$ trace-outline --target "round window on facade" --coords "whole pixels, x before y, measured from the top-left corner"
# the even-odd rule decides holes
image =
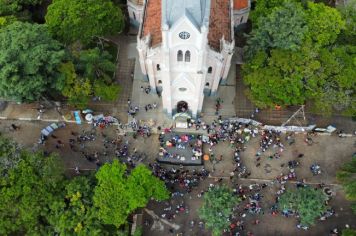
[[[184,88],[183,87],[179,88],[180,93],[181,92],[183,92],[187,91],[187,88]]]

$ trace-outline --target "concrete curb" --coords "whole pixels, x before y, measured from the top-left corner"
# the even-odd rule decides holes
[[[247,181],[262,182],[275,182],[275,179],[269,179],[251,178],[237,178],[237,180]],[[207,177],[211,179],[220,179],[218,178],[226,179],[230,179],[230,176],[213,176],[211,175]],[[333,183],[324,183],[325,185],[341,187],[342,186],[341,184]],[[320,184],[320,182],[304,182],[305,184],[316,185]],[[295,184],[298,182],[293,180],[288,180],[288,183]]]
[[[60,122],[71,123],[76,123],[76,122],[71,120],[67,120],[63,119],[64,120],[56,119],[41,119],[25,117],[14,118],[4,117],[0,117],[0,120],[12,120],[17,121],[15,120],[22,121],[33,121],[50,122],[58,122],[56,123]]]

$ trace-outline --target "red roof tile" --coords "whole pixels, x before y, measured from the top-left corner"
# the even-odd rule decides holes
[[[143,23],[143,27],[142,36],[145,36],[149,34],[151,35],[151,45],[152,47],[162,42],[161,21],[161,0],[149,0],[146,4],[146,9]]]
[[[144,0],[130,0],[128,1],[132,2],[137,5],[143,5],[144,4]]]
[[[239,10],[244,9],[248,7],[248,0],[234,0],[234,10]]]
[[[231,42],[231,23],[230,4],[230,0],[211,0],[211,4],[210,17],[209,27],[208,40],[209,46],[218,51],[220,51],[220,40],[224,35],[224,39]]]

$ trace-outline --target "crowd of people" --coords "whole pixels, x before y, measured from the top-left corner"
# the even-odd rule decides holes
[[[177,168],[172,167],[167,169],[167,168],[162,167],[159,163],[156,162],[148,164],[152,170],[153,174],[165,182],[173,194],[173,196],[178,188],[178,192],[182,192],[190,193],[193,187],[198,186],[199,182],[203,180],[209,176],[209,172],[203,166],[199,171],[195,170],[190,171],[188,170],[184,170],[183,166],[181,165]]]
[[[180,135],[172,133],[168,131],[166,132],[160,132],[159,137],[160,146],[159,157],[163,160],[168,159],[172,159],[181,161],[182,163],[189,160],[192,161],[200,160],[202,156],[203,152],[202,147],[202,135],[184,134]],[[177,151],[180,150],[190,150],[187,152],[183,152],[190,156],[189,157],[183,156],[186,154],[179,154]]]
[[[246,124],[233,120],[223,120],[220,115],[218,119],[209,124],[199,119],[188,119],[188,127],[197,130],[201,130],[203,134],[176,134],[172,132],[172,128],[164,128],[159,135],[160,149],[158,154],[164,158],[174,158],[183,162],[188,158],[174,154],[173,150],[191,150],[191,157],[201,158],[204,154],[203,147],[204,143],[211,162],[217,163],[222,160],[222,156],[215,153],[216,146],[220,143],[227,142],[233,151],[233,156],[234,166],[230,175],[230,179],[247,178],[251,173],[244,164],[242,156],[250,139],[256,137],[260,137],[259,147],[255,155],[256,167],[260,165],[262,158],[281,159],[288,146],[296,143],[292,133],[287,135],[284,142],[280,132],[269,130],[261,130],[250,124]],[[231,223],[226,231],[230,231],[232,235],[240,235],[244,232],[247,214],[255,218],[254,224],[261,223],[257,216],[266,214],[262,202],[264,198],[263,189],[270,186],[275,192],[275,203],[267,208],[272,216],[279,215],[287,217],[298,216],[298,213],[289,209],[278,210],[278,201],[280,197],[286,190],[288,182],[292,181],[296,183],[297,189],[307,186],[304,180],[298,178],[295,169],[302,165],[303,153],[297,153],[295,160],[287,160],[281,167],[287,167],[284,172],[277,176],[272,183],[244,185],[238,184],[234,181],[230,182],[234,185],[233,192],[244,201],[234,208],[234,212],[229,219]],[[136,148],[130,153],[129,143],[118,139],[111,139],[102,134],[102,137],[89,133],[79,134],[72,132],[72,136],[69,140],[70,149],[75,152],[81,152],[83,157],[89,161],[95,163],[99,168],[101,164],[100,157],[107,156],[113,152],[115,157],[132,167],[145,158],[143,154],[139,154]],[[192,197],[191,193],[194,188],[198,187],[200,182],[208,177],[210,173],[203,167],[198,170],[188,170],[181,165],[167,168],[154,161],[149,164],[153,174],[164,181],[174,197]],[[183,200],[173,205],[166,205],[160,217],[172,221],[180,214],[190,212],[187,205]],[[131,125],[134,139],[138,136],[147,137],[151,136],[151,127],[147,125],[139,125],[135,120]],[[103,152],[86,152],[87,143],[98,139],[103,139]],[[325,220],[335,214],[334,210],[330,209],[320,216],[321,221]],[[315,162],[309,169],[316,175],[321,173],[321,167]],[[191,222],[191,227],[203,228],[205,223],[195,220]],[[62,149],[64,144],[58,138],[55,148]],[[202,189],[195,197],[201,198],[207,190]],[[297,228],[308,230],[307,226],[298,223]],[[245,232],[246,235],[252,235],[252,232]],[[79,167],[74,169],[79,174]]]

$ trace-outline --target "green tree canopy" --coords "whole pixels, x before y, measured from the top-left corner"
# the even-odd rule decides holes
[[[255,11],[259,11],[259,5],[263,6],[272,4],[264,14],[258,18],[258,20],[248,38],[248,47],[246,51],[247,59],[251,59],[257,52],[261,50],[269,53],[269,49],[297,50],[306,42],[313,47],[321,47],[333,44],[336,40],[341,31],[345,26],[345,22],[338,11],[321,3],[315,3],[309,2],[304,6],[298,1],[290,1],[280,2],[276,7],[274,1],[262,2],[258,1]]]
[[[45,156],[41,153],[30,153],[24,150],[20,150],[15,143],[0,136],[0,169],[1,173],[0,184],[0,235],[80,235],[84,236],[88,235],[99,236],[120,235],[119,227],[126,222],[127,216],[137,208],[146,206],[150,199],[163,200],[170,196],[163,182],[157,178],[143,165],[139,165],[128,174],[125,164],[119,164],[117,160],[112,164],[106,164],[98,171],[96,177],[92,174],[76,177],[69,179],[64,178],[64,170],[57,155]]]
[[[0,0],[0,16],[3,15],[10,15],[22,10],[24,6],[28,6],[35,5],[39,4],[43,2],[43,0]]]
[[[339,46],[332,49],[321,49],[319,55],[321,66],[320,70],[316,74],[323,83],[313,89],[314,93],[311,93],[311,98],[315,103],[316,109],[326,114],[331,114],[333,110],[340,111],[344,111],[345,114],[352,115],[356,115],[356,96],[355,92],[356,84],[356,72],[354,68],[356,67],[356,46]]]
[[[4,28],[9,25],[15,22],[16,20],[17,22],[17,18],[15,16],[9,15],[11,16],[0,16],[0,31],[2,27],[3,28]]]
[[[135,209],[145,207],[150,199],[153,198],[159,201],[168,199],[168,192],[163,181],[160,181],[157,177],[153,176],[151,171],[145,165],[141,164],[134,168],[131,172],[127,179],[127,185],[128,191],[130,195],[135,196],[128,199],[129,209]]]
[[[87,45],[94,37],[103,36],[120,32],[124,26],[124,19],[121,10],[117,7],[109,0],[78,0],[74,1],[70,0],[54,0],[48,8],[47,14],[45,18],[48,26],[53,35],[65,43],[71,43],[79,40]]]
[[[258,22],[261,22],[260,19],[261,18],[266,16],[271,13],[274,9],[282,5],[286,2],[289,2],[289,0],[257,0],[256,3],[255,9],[252,10],[249,17],[252,21],[254,25],[254,27],[258,25]]]
[[[308,2],[307,17],[306,17],[308,28],[307,38],[313,41],[313,47],[320,47],[333,44],[336,40],[341,31],[345,26],[345,22],[342,18],[340,12],[333,8],[327,6],[322,3],[318,3]]]
[[[313,91],[320,83],[319,78],[315,75],[316,71],[320,69],[320,62],[316,59],[316,54],[310,53],[309,49],[306,48],[301,51],[294,52],[289,50],[284,50],[276,49],[271,51],[271,55],[270,57],[265,53],[259,52],[248,64],[244,65],[244,81],[250,88],[248,95],[253,102],[258,106],[262,108],[267,107],[272,107],[277,104],[282,105],[299,105],[304,104],[307,97],[307,90]]]
[[[56,156],[45,157],[40,153],[30,153],[23,151],[21,153],[21,161],[17,163],[16,167],[9,170],[7,177],[2,177],[0,181],[0,194],[1,198],[0,205],[0,235],[7,235],[22,234],[31,235],[49,235],[53,231],[49,226],[47,219],[49,213],[52,205],[59,201],[63,182],[63,170]]]
[[[337,173],[337,180],[341,182],[343,186],[346,193],[346,198],[351,201],[356,201],[356,158],[354,158],[349,162],[344,164]]]
[[[145,166],[141,165],[137,166],[127,177],[127,170],[125,165],[120,163],[116,160],[111,164],[106,164],[100,168],[96,175],[98,183],[94,191],[94,206],[98,208],[98,214],[100,219],[106,224],[111,224],[118,227],[125,223],[128,216],[130,214],[137,208],[145,206],[151,198],[158,200],[168,199],[169,195],[162,181],[153,176],[151,172]]]
[[[233,195],[232,191],[228,187],[224,186],[216,186],[209,189],[209,191],[204,194],[204,199],[202,207],[198,211],[199,217],[206,222],[207,227],[212,230],[213,235],[221,235],[222,231],[230,225],[230,222],[227,220],[231,215],[233,211],[233,207],[240,202],[240,199]]]
[[[354,69],[356,51],[354,46],[342,46],[331,49],[318,49],[307,47],[302,47],[299,51],[281,50],[277,49],[271,50],[270,57],[265,53],[261,52],[256,54],[251,61],[243,66],[244,77],[244,81],[249,87],[247,94],[255,104],[260,107],[272,107],[277,104],[282,105],[301,105],[309,100],[314,102],[316,110],[325,114],[331,114],[332,110],[345,111],[351,114],[355,109],[355,79],[356,73]]]
[[[256,28],[252,31],[249,37],[247,55],[249,58],[259,51],[269,52],[270,49],[279,49],[292,50],[294,51],[300,48],[307,31],[306,21],[305,19],[306,15],[300,3],[292,2],[286,2],[281,6],[273,8],[269,15],[260,17]]]
[[[278,6],[275,1],[267,2],[263,0],[257,2],[256,10],[265,8],[263,16],[260,16],[256,26],[249,37],[246,54],[247,62],[243,67],[244,81],[248,87],[247,94],[252,101],[259,107],[272,107],[277,104],[283,106],[304,104],[308,101],[312,101],[316,111],[326,114],[331,114],[334,110],[341,111],[347,114],[353,114],[356,106],[355,97],[355,71],[351,68],[355,67],[355,50],[353,46],[334,44],[345,23],[338,11],[321,3],[315,3],[304,1],[288,1]],[[270,14],[266,9],[270,9]]]
[[[321,216],[327,209],[325,202],[327,200],[327,196],[326,196],[321,189],[316,189],[309,187],[305,187],[303,188],[287,190],[280,198],[278,202],[280,210],[291,210],[296,211],[299,215],[299,219],[301,224],[306,226],[313,225],[316,218]]]
[[[9,139],[5,138],[0,134],[0,178],[6,177],[8,175],[8,171],[15,168],[18,164],[21,159],[21,157],[20,159],[21,154],[20,150],[17,144]]]
[[[103,82],[99,81],[95,81],[94,84],[94,92],[95,96],[101,97],[102,100],[110,102],[114,102],[118,99],[121,88],[119,85],[113,83],[108,85]]]
[[[343,229],[342,232],[341,236],[356,236],[356,230],[354,229]]]
[[[85,108],[90,100],[90,96],[92,93],[92,86],[90,80],[82,77],[78,76],[75,70],[74,64],[71,62],[67,62],[59,65],[59,70],[61,73],[60,80],[62,84],[60,85],[62,94],[68,98],[69,104],[76,106],[79,108]]]
[[[342,16],[346,23],[345,27],[340,36],[340,41],[342,42],[346,42],[347,44],[351,44],[355,45],[356,43],[356,0],[349,0],[344,4],[346,5],[342,4],[338,7],[338,9],[341,13]]]
[[[90,100],[90,96],[93,95],[101,97],[105,101],[116,101],[119,95],[120,87],[112,81],[113,74],[116,69],[116,65],[112,61],[111,55],[107,51],[94,48],[93,49],[72,51],[72,58],[73,62],[70,61],[62,64],[59,70],[61,73],[60,86],[63,95],[67,97],[70,104],[78,107],[79,108],[85,108]]]
[[[96,47],[96,48],[85,50],[80,51],[79,56],[77,59],[76,70],[80,75],[93,81],[99,80],[107,82],[111,82],[112,76],[116,69],[116,65],[112,62],[112,58],[110,54],[105,50],[101,50]]]
[[[74,178],[67,182],[63,191],[63,197],[61,201],[52,206],[51,213],[49,216],[49,221],[57,233],[61,235],[80,235],[84,236],[89,235],[97,236],[102,235],[115,235],[114,230],[116,228],[102,224],[97,215],[97,209],[93,206],[93,202],[92,198],[93,194],[93,189],[96,183],[94,176],[90,175],[88,176],[79,176]]]
[[[43,92],[52,88],[56,88],[57,82],[56,80],[58,75],[57,68],[63,59],[65,54],[58,42],[52,39],[44,25],[33,24],[20,22],[16,22],[0,30],[0,96],[6,98],[21,101],[33,101],[39,98]]]

